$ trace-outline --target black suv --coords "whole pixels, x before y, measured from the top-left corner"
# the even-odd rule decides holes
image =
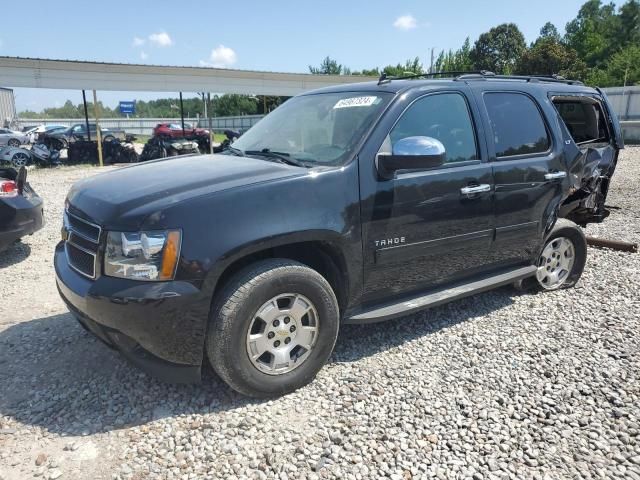
[[[569,287],[577,282],[585,265],[586,243],[580,225],[606,218],[605,197],[622,143],[620,128],[602,91],[558,78],[508,77],[479,73],[444,79],[390,79],[323,89],[291,98],[238,139],[222,154],[165,159],[120,169],[78,182],[67,194],[62,240],[55,250],[56,283],[63,298],[84,327],[144,369],[168,381],[198,381],[204,358],[233,389],[251,396],[274,396],[308,384],[331,355],[341,322],[372,322],[389,319],[509,283],[542,290]]]

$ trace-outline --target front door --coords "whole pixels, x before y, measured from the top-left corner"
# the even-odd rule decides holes
[[[391,180],[382,179],[371,166],[375,163],[375,152],[366,152],[360,157],[364,266],[364,302],[378,302],[431,288],[470,276],[486,265],[493,238],[493,183],[491,166],[482,159],[480,137],[475,129],[474,107],[463,89],[429,93],[411,101],[392,127],[387,127],[386,135],[378,153],[391,153],[394,143],[403,138],[415,136],[431,137],[440,141],[446,149],[446,160],[443,166],[426,170],[397,172]]]

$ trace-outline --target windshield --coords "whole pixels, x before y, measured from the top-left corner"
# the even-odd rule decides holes
[[[261,120],[234,143],[232,148],[245,152],[268,152],[283,155],[306,166],[337,165],[343,164],[351,155],[362,137],[380,114],[393,95],[381,92],[340,92],[300,96],[292,98]]]

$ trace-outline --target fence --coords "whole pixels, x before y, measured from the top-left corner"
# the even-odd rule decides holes
[[[120,129],[135,135],[151,135],[154,127],[159,123],[175,123],[180,124],[181,118],[105,118],[100,120],[100,125],[105,128]],[[221,131],[225,129],[246,130],[259,121],[264,116],[260,115],[247,115],[243,116],[222,117],[204,118],[185,118],[185,122],[204,128],[208,128],[214,131]],[[69,126],[80,123],[85,124],[85,118],[65,119],[48,119],[20,119],[18,122],[18,128],[22,128],[26,126],[47,125],[64,125]],[[90,118],[90,123],[95,121]]]
[[[615,87],[602,89],[606,92],[615,112],[621,121],[634,120],[640,120],[640,86],[633,86],[629,87]]]
[[[640,144],[640,86],[632,86],[630,87],[615,87],[603,89],[606,93],[610,101],[615,112],[619,117],[625,142],[629,144]]]

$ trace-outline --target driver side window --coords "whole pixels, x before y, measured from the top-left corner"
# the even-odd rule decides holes
[[[467,103],[464,97],[458,93],[439,93],[420,98],[413,103],[403,114],[390,133],[385,143],[393,149],[393,145],[399,140],[407,137],[420,136],[435,138],[444,145],[446,152],[446,163],[460,162],[478,159],[474,129]]]

